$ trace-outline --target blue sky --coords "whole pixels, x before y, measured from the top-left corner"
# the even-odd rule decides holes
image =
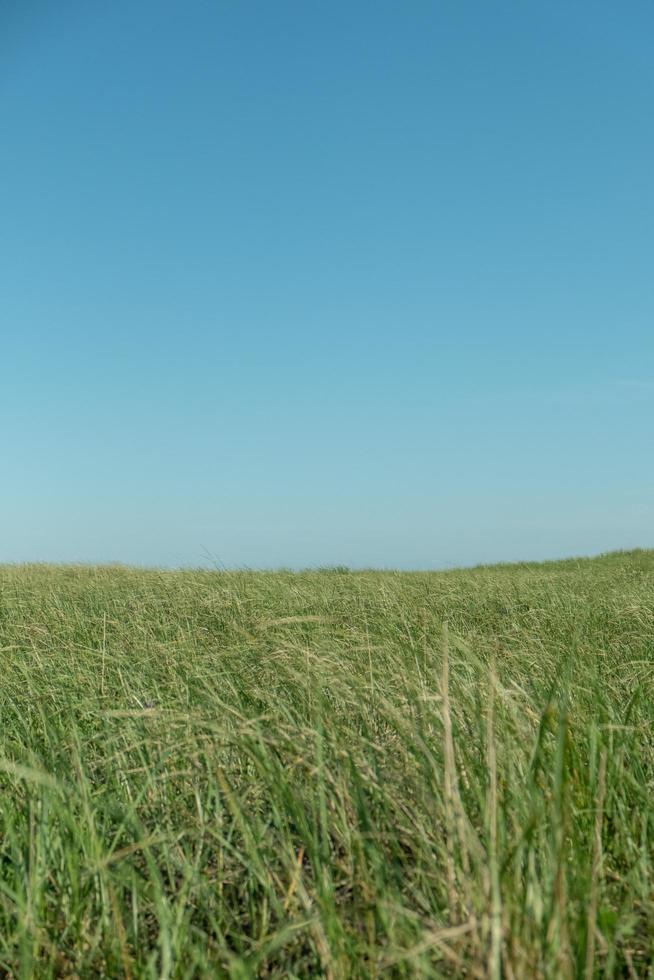
[[[337,564],[432,568],[485,561],[546,558],[654,544],[654,227],[653,10],[651,3],[567,2],[250,2],[243,0],[123,0],[58,3],[5,0],[0,6],[0,297],[0,416],[1,420],[0,561],[120,561],[156,565],[297,566]]]

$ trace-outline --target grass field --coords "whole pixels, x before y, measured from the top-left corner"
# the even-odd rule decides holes
[[[630,552],[588,560],[440,573],[347,572],[267,573],[153,572],[116,568],[0,567],[1,724],[0,729],[0,975],[12,977],[535,977],[654,976],[654,552]]]

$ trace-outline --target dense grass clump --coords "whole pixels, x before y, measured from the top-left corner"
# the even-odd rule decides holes
[[[146,572],[120,568],[0,567],[0,975],[14,977],[530,977],[649,976],[654,949],[654,674],[654,552],[634,552],[581,561],[424,574],[330,571],[299,573]]]

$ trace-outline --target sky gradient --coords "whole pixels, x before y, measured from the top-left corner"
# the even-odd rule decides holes
[[[654,544],[654,127],[653,5],[637,0],[626,7],[606,2],[287,2],[122,0],[61,3],[0,1],[0,342],[0,561],[118,561],[148,565],[441,567],[490,561],[549,558]]]

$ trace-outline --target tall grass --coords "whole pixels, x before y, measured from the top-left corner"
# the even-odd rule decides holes
[[[654,948],[654,691],[654,552],[632,552],[593,560],[429,574],[324,572],[290,573],[145,572],[120,568],[0,567],[0,974],[9,977],[440,977],[650,977]]]

